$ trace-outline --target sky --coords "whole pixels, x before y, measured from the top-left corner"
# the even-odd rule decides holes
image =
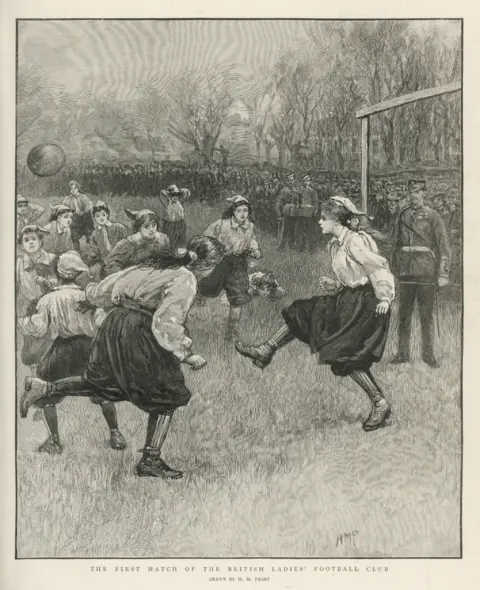
[[[115,91],[120,99],[127,98],[136,86],[145,82],[152,76],[159,78],[189,70],[199,70],[219,64],[232,64],[235,72],[248,79],[259,65],[267,65],[274,62],[281,46],[290,46],[307,41],[306,27],[302,22],[242,21],[49,21],[19,23],[19,65],[33,61],[51,70],[51,81],[67,85],[73,92],[87,88],[95,92]]]
[[[121,100],[134,97],[137,87],[153,77],[159,80],[189,70],[199,71],[222,64],[231,66],[234,72],[247,81],[255,79],[259,68],[272,66],[277,59],[280,48],[288,48],[304,44],[308,41],[308,27],[329,27],[328,23],[305,21],[192,21],[116,20],[78,21],[23,21],[19,22],[18,55],[19,65],[35,62],[49,70],[52,84],[61,84],[74,93],[86,90],[99,95],[112,92]],[[441,25],[445,38],[458,36],[458,26],[445,22]],[[412,24],[420,30],[430,25],[427,21]]]

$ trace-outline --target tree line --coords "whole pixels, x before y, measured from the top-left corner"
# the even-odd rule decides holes
[[[246,154],[260,162],[275,162],[281,167],[311,167],[328,170],[358,169],[360,128],[355,113],[359,108],[418,90],[446,84],[461,78],[461,38],[446,38],[443,30],[431,23],[420,30],[408,21],[311,22],[308,26],[308,41],[290,48],[280,48],[274,65],[258,69],[250,79],[242,78],[230,64],[221,64],[203,71],[189,71],[161,80],[154,77],[136,89],[135,99],[119,101],[113,92],[97,96],[86,89],[74,96],[65,88],[51,83],[48,71],[33,63],[19,67],[17,79],[17,147],[19,159],[23,158],[31,147],[41,141],[54,141],[62,145],[71,159],[95,158],[102,161],[125,161],[140,155],[155,161],[158,151],[181,150],[203,166],[214,162],[233,163]],[[459,94],[453,94],[413,103],[372,117],[373,165],[391,166],[422,162],[449,165],[459,164],[461,145],[461,104]]]

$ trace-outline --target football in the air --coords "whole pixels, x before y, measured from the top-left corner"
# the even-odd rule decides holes
[[[61,170],[65,162],[65,154],[63,150],[59,145],[50,143],[46,143],[35,146],[31,149],[27,157],[27,165],[30,171],[37,176],[44,177],[52,176]]]

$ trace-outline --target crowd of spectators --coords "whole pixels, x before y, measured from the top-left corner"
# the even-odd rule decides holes
[[[74,178],[78,180],[84,192],[88,194],[112,197],[125,195],[142,197],[157,196],[162,189],[171,184],[188,188],[191,192],[193,201],[212,202],[236,194],[242,194],[251,200],[255,212],[256,222],[264,231],[275,233],[279,230],[275,204],[279,192],[285,184],[287,175],[294,172],[299,185],[304,171],[283,170],[270,165],[234,166],[221,166],[214,164],[208,167],[201,167],[183,162],[141,163],[129,164],[123,163],[114,165],[94,163],[77,162],[68,164],[59,174],[52,178],[52,192],[63,189],[68,179]],[[458,181],[427,181],[427,195],[426,204],[441,213],[449,235],[452,248],[452,268],[461,263],[462,198]],[[408,204],[407,180],[376,176],[372,179],[369,186],[369,213],[374,217],[373,226],[387,236],[391,233],[396,214]],[[307,170],[311,177],[311,186],[318,193],[319,204],[331,195],[347,195],[360,209],[362,204],[359,174],[330,171]]]

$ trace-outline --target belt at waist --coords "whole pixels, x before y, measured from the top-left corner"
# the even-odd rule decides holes
[[[136,311],[142,313],[152,316],[156,310],[150,308],[131,298],[124,296],[117,295],[112,300],[113,304],[117,307],[121,307],[132,311]]]
[[[401,250],[405,252],[413,253],[416,252],[424,253],[428,253],[432,254],[433,257],[435,257],[435,253],[429,248],[425,246],[402,246]]]
[[[313,217],[315,213],[315,210],[313,206],[309,205],[302,205],[298,210],[298,216],[301,217]]]

